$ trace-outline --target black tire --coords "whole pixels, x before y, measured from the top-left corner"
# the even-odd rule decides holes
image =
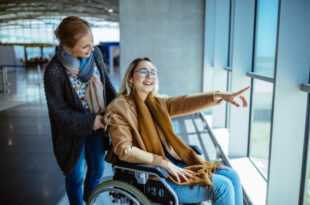
[[[151,203],[141,191],[136,188],[132,185],[122,181],[114,180],[108,180],[110,181],[105,181],[96,187],[91,194],[87,203],[87,205],[93,205],[94,203],[97,205],[103,204],[107,205],[114,204],[118,204],[139,205],[151,205]]]

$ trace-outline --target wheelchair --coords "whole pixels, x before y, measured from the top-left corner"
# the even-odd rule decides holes
[[[178,205],[179,203],[178,198],[176,194],[166,181],[169,176],[168,172],[164,169],[160,167],[143,164],[135,164],[124,162],[119,160],[112,165],[114,175],[112,180],[105,181],[98,185],[91,194],[87,203],[87,205],[100,204],[108,205],[112,204],[145,205],[157,204],[172,205]],[[198,146],[193,145],[189,146],[198,154],[201,156],[202,152]],[[160,180],[155,180],[149,179],[149,176],[155,176]],[[129,175],[128,171],[135,173]]]

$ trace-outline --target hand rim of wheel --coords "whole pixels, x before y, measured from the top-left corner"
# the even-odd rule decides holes
[[[141,203],[144,205],[151,205],[151,203],[142,192],[132,185],[128,183],[122,181],[116,180],[108,180],[110,181],[105,181],[100,184],[95,188],[91,194],[87,203],[87,205],[91,205],[91,204],[96,197],[100,194],[104,192],[111,191],[113,190],[118,191],[123,194],[127,196],[133,201],[137,204]]]

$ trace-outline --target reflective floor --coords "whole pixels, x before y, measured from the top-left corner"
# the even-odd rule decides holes
[[[63,177],[56,164],[52,147],[49,120],[47,114],[47,110],[44,105],[35,103],[22,104],[1,112],[0,117],[1,128],[0,139],[0,181],[6,183],[1,183],[0,190],[0,201],[6,204],[43,204],[47,201],[54,205],[62,196],[64,192]]]
[[[62,197],[64,192],[63,177],[57,166],[53,153],[50,134],[50,128],[42,82],[42,73],[38,73],[37,70],[26,70],[18,68],[14,71],[8,72],[9,86],[9,93],[5,94],[2,92],[0,96],[0,181],[2,182],[0,188],[0,202],[3,204],[46,204],[47,200],[51,204],[57,204],[57,201]]]
[[[15,71],[8,72],[8,76],[10,84],[8,94],[0,93],[0,183],[0,204],[58,204],[62,205],[69,204],[65,193],[64,180],[62,173],[57,165],[53,152],[48,114],[42,81],[42,77],[43,73],[36,70],[30,70],[26,71],[20,68]],[[201,142],[208,150],[204,157],[210,160],[216,160],[216,150],[212,148],[212,143],[207,133],[203,131],[202,122],[196,116],[192,115],[187,117],[177,118],[172,121],[176,132],[186,143],[197,145],[201,147]],[[105,179],[110,178],[112,174],[110,165],[104,172]],[[117,88],[119,85],[119,79],[112,76],[114,82]]]

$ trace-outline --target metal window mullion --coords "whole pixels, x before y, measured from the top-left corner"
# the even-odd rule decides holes
[[[258,74],[259,73],[252,72],[248,72],[246,75],[254,79],[257,79],[272,83],[274,83],[274,78],[270,76],[266,76]]]
[[[225,70],[229,72],[233,71],[232,70],[232,67],[224,67],[224,71]]]
[[[310,93],[310,84],[301,84],[301,90],[305,92]]]
[[[248,132],[248,142],[247,153],[247,157],[250,159],[251,140],[252,126],[253,110],[253,106],[254,102],[253,104],[254,92],[254,80],[255,79],[251,78],[251,86],[250,95],[249,116],[249,122],[248,127],[249,125]]]
[[[199,131],[198,127],[195,121],[195,117],[194,119],[192,119],[193,124],[196,131],[196,133],[198,137],[199,142],[201,146],[202,150],[206,160],[210,161],[210,158],[206,149],[203,142],[201,134],[204,132]],[[207,133],[209,134],[208,131]]]

